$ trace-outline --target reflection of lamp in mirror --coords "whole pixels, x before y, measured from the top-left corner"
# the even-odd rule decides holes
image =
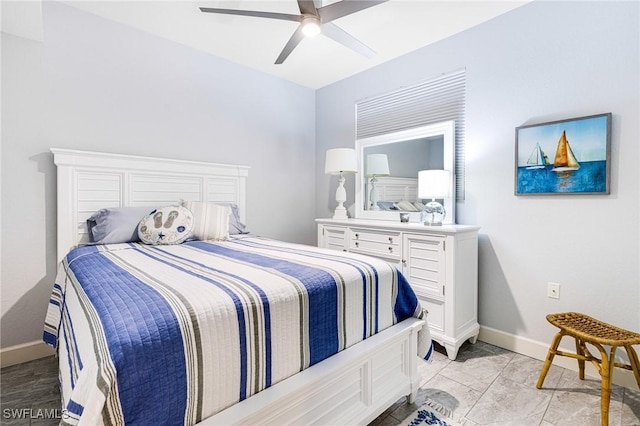
[[[367,155],[366,168],[366,176],[370,178],[371,189],[370,192],[370,206],[371,210],[380,210],[378,203],[378,190],[376,186],[377,177],[386,176],[390,175],[387,154],[371,154]]]
[[[338,148],[336,149],[331,149],[326,151],[325,172],[327,174],[339,174],[339,186],[336,191],[336,201],[338,202],[338,206],[336,207],[333,219],[347,219],[348,217],[343,203],[347,200],[346,193],[344,186],[345,179],[343,175],[345,173],[357,173],[357,167],[356,154],[354,149],[344,148]]]
[[[447,170],[424,170],[418,172],[418,197],[422,199],[429,199],[433,200],[426,204],[421,212],[421,216],[420,220],[426,225],[434,226],[441,225],[446,215],[444,206],[434,199],[442,199],[450,197],[450,172]]]

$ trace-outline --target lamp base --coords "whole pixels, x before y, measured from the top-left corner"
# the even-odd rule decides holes
[[[333,219],[344,220],[348,219],[346,209],[343,204],[347,200],[346,191],[344,187],[345,179],[341,171],[340,174],[339,185],[336,191],[336,201],[338,202],[338,206],[336,207]]]
[[[446,212],[443,205],[436,201],[433,200],[426,204],[421,212],[420,216],[420,220],[424,225],[429,226],[442,226],[442,222],[446,216]]]
[[[377,179],[375,176],[371,178],[370,182],[371,186],[370,195],[370,205],[369,210],[378,211],[381,209],[378,205],[378,190],[376,186]]]
[[[340,220],[347,220],[348,218],[347,212],[345,208],[343,207],[337,206],[334,213],[333,219]]]

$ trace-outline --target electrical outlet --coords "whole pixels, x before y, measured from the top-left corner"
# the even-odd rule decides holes
[[[559,299],[560,295],[560,283],[548,282],[548,287],[547,296],[550,298]]]

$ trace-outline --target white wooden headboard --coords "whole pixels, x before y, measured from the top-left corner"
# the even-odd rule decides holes
[[[242,222],[246,222],[246,182],[249,167],[245,166],[116,154],[51,148],[57,168],[57,258],[59,262],[76,245],[89,242],[86,220],[99,209],[109,207],[147,206],[161,206],[176,203],[181,200],[196,201],[228,202],[238,204]]]

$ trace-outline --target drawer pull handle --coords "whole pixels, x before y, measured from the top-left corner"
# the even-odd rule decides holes
[[[393,238],[391,237],[389,237],[389,243],[393,243]]]
[[[355,239],[358,239],[359,238],[359,234],[357,232],[355,235]]]
[[[391,252],[392,254],[393,250],[393,247],[389,246],[391,247],[388,247],[390,253]]]
[[[357,247],[359,246],[359,242],[356,241],[355,244],[356,248]]]
[[[402,259],[402,264],[405,265],[407,264],[405,263],[407,263],[405,259]]]

